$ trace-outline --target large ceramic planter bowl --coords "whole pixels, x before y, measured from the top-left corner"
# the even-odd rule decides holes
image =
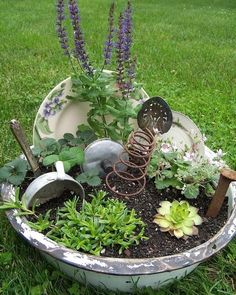
[[[89,255],[77,251],[71,250],[56,243],[37,231],[33,230],[28,226],[24,217],[16,216],[17,210],[9,210],[6,215],[14,229],[32,246],[39,250],[47,260],[69,276],[83,283],[87,283],[98,287],[128,292],[132,292],[134,286],[140,288],[149,286],[154,288],[158,288],[174,280],[183,277],[197,267],[199,263],[207,259],[226,246],[236,233],[236,185],[232,182],[227,193],[228,199],[228,219],[226,223],[218,233],[208,241],[199,246],[178,254],[163,257],[140,259],[118,258],[109,258]],[[3,183],[2,188],[2,199],[7,200],[14,197],[14,187]],[[212,159],[212,152],[206,148],[205,151],[207,158]]]

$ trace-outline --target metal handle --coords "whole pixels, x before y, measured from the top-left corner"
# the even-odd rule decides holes
[[[27,159],[30,166],[33,172],[35,177],[38,177],[41,173],[38,163],[32,152],[28,143],[24,132],[20,124],[17,120],[14,119],[10,121],[10,128],[12,132],[20,146],[24,154]]]
[[[65,180],[66,175],[64,170],[64,166],[62,161],[57,161],[55,164],[56,169],[57,173],[57,180]]]

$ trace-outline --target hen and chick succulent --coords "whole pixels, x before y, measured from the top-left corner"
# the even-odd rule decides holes
[[[194,207],[189,205],[188,201],[178,201],[174,200],[172,203],[168,201],[162,201],[159,208],[157,209],[157,213],[154,218],[154,223],[160,226],[160,230],[163,232],[168,232],[178,238],[186,238],[189,236],[198,234],[198,228],[195,226],[202,224],[202,219],[198,213],[198,209]]]

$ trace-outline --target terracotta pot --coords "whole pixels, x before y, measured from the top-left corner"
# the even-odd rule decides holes
[[[16,216],[17,210],[11,210],[7,211],[7,216],[14,229],[32,246],[39,250],[42,255],[51,263],[68,275],[82,283],[87,283],[99,287],[127,292],[132,292],[134,286],[139,288],[148,287],[158,288],[162,286],[186,275],[198,266],[198,264],[209,258],[227,245],[234,236],[236,232],[236,183],[231,183],[227,193],[228,199],[228,219],[226,223],[217,234],[208,241],[194,248],[178,254],[161,257],[141,259],[119,258],[109,258],[90,255],[66,248],[49,239],[42,234],[32,229],[28,226],[24,217]],[[3,183],[1,192],[3,200],[8,200],[14,197],[14,187]],[[205,154],[207,158],[212,159],[214,154],[206,147]]]

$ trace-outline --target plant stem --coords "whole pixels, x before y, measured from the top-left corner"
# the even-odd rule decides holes
[[[126,128],[125,127],[127,126],[129,118],[127,118],[127,114],[124,118],[124,125],[122,135],[122,142],[125,143],[126,139],[126,133],[125,135],[126,131],[125,132]],[[125,106],[125,110],[127,110],[127,98],[123,97],[123,100],[124,98],[126,102]]]
[[[107,123],[104,115],[101,115],[102,122],[104,127],[104,136],[107,137],[108,137],[107,128],[106,130]],[[101,98],[97,97],[98,108],[102,109],[101,108]]]

